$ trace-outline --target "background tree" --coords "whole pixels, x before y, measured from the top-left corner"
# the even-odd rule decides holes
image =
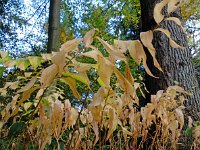
[[[47,52],[50,53],[52,51],[59,51],[60,45],[60,0],[50,0],[50,4],[49,19],[48,36]]]

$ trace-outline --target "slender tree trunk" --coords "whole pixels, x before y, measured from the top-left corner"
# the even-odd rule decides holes
[[[177,81],[184,89],[192,94],[191,96],[187,96],[187,100],[185,104],[186,106],[186,113],[191,116],[195,120],[200,120],[200,91],[199,87],[195,73],[194,67],[192,63],[191,57],[191,53],[188,46],[186,35],[178,25],[171,21],[165,21],[160,24],[160,27],[169,30],[173,39],[180,45],[185,47],[185,50],[172,48],[169,44],[169,40],[163,33],[159,32],[154,33],[154,40],[153,42],[156,49],[156,55],[157,59],[163,70],[163,73],[159,71],[154,67],[152,59],[148,51],[146,51],[148,60],[147,61],[148,65],[152,72],[156,76],[160,78],[158,79],[153,78],[147,75],[146,76],[145,80],[147,88],[151,94],[155,94],[158,90],[165,89],[169,86],[174,85]],[[146,31],[155,28],[156,24],[153,18],[153,12],[155,4],[162,0],[140,0],[141,3],[142,31]],[[179,10],[170,15],[176,17],[181,18],[180,10]],[[163,14],[166,14],[166,7],[163,11]],[[147,95],[148,99],[150,99],[150,95]]]
[[[49,22],[48,35],[48,39],[47,52],[50,53],[53,51],[58,51],[60,47],[60,30],[59,32],[60,28],[60,0],[50,0]]]

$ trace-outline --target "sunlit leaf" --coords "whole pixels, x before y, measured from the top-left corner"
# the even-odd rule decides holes
[[[25,70],[30,64],[29,60],[25,58],[19,58],[18,60],[17,58],[15,65],[22,70]]]
[[[97,61],[98,60],[98,56],[103,56],[101,52],[100,54],[100,52],[96,50],[94,50],[87,52],[82,54],[82,55],[93,58],[93,59]]]
[[[169,31],[166,29],[158,28],[153,31],[161,31],[162,32],[169,38],[170,44],[173,48],[179,48],[183,49],[185,48],[179,45],[173,40],[171,39],[171,35]]]
[[[181,27],[184,32],[185,30],[183,27],[181,22],[179,18],[175,17],[169,17],[164,20],[173,21],[177,24],[177,25]]]
[[[169,0],[168,6],[167,9],[168,14],[169,14],[177,10],[180,6],[180,0]]]
[[[81,38],[77,38],[79,39],[75,39],[68,41],[65,43],[61,45],[60,51],[63,51],[65,54],[71,51],[76,49],[76,47],[84,40]]]
[[[88,31],[85,35],[83,39],[83,41],[85,45],[85,47],[89,47],[91,45],[93,41],[93,37],[95,33],[95,29],[91,29],[93,30]]]
[[[140,33],[140,37],[143,44],[148,49],[150,53],[153,58],[154,66],[157,67],[161,72],[162,70],[158,62],[157,63],[156,55],[156,51],[152,43],[153,37],[153,33],[150,29],[150,31],[142,32]]]
[[[82,72],[84,73],[75,73],[65,72],[64,71],[63,76],[68,77],[70,77],[85,84],[89,86],[89,80],[86,73]]]
[[[161,2],[156,4],[154,8],[154,16],[153,14],[154,18],[154,19],[158,25],[164,18],[164,14],[163,16],[162,11],[164,7],[170,0],[162,0]]]
[[[42,62],[42,58],[37,56],[29,56],[28,59],[31,65],[31,67],[32,65],[34,69],[38,69],[37,68]]]
[[[65,59],[65,55],[64,51],[59,51],[61,52],[57,52],[52,58],[52,62],[58,67],[58,73],[60,77],[61,75],[63,70],[65,65],[66,65]]]
[[[42,83],[42,87],[45,88],[47,87],[52,83],[58,72],[57,66],[54,64],[52,64],[52,65],[48,67],[43,70],[41,75],[40,82]]]
[[[112,57],[116,60],[122,60],[126,61],[126,58],[122,52],[116,49],[111,45],[109,44],[105,41],[98,37],[96,37],[101,43],[107,51],[109,54],[110,52],[111,57]]]
[[[108,87],[110,86],[110,78],[113,72],[113,65],[104,57],[99,56],[98,59],[98,72],[99,76],[107,88]]]
[[[146,55],[144,51],[143,47],[140,41],[138,40],[134,40],[136,41],[131,41],[131,43],[130,43],[128,48],[129,50],[129,52],[131,56],[136,62],[138,65],[142,62],[146,72],[151,76],[156,78],[151,72],[148,67],[146,62],[147,60]]]
[[[23,92],[29,89],[33,86],[37,79],[37,77],[32,77],[28,83],[23,87],[16,92],[18,93]]]
[[[65,82],[68,86],[69,84],[69,86],[73,93],[76,98],[80,100],[81,98],[81,97],[78,91],[77,92],[76,84],[76,80],[74,80],[74,79],[70,77],[65,77],[67,78],[62,78],[61,81]]]
[[[113,108],[110,108],[109,111],[109,130],[108,131],[106,140],[108,140],[112,134],[116,129],[118,123],[118,119],[115,111]]]

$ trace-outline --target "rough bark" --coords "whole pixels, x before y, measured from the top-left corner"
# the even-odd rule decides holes
[[[48,33],[48,37],[47,52],[50,53],[53,51],[58,51],[60,47],[60,30],[59,32],[60,28],[60,0],[50,0],[49,17],[49,24]]]
[[[191,96],[186,96],[188,100],[185,102],[186,108],[186,112],[195,120],[200,120],[200,91],[195,73],[195,70],[191,58],[191,53],[188,46],[186,35],[178,25],[171,21],[163,21],[159,26],[170,31],[172,38],[180,45],[185,47],[185,50],[179,49],[175,49],[170,46],[168,38],[164,34],[160,32],[154,32],[154,40],[153,42],[156,49],[156,55],[157,59],[163,70],[163,73],[154,67],[152,59],[148,51],[146,51],[148,60],[147,61],[148,65],[152,72],[156,76],[160,79],[156,79],[146,75],[146,84],[147,88],[151,94],[155,94],[158,90],[165,89],[169,86],[174,85],[176,80],[184,89],[192,94]],[[162,0],[140,0],[141,4],[142,31],[146,31],[152,29],[153,29],[157,26],[153,18],[153,11],[155,4]],[[169,16],[181,18],[180,9]],[[166,7],[163,11],[163,14],[166,14]],[[150,99],[150,94],[146,96]]]

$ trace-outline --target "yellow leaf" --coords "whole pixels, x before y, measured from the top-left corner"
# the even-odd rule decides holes
[[[162,0],[161,2],[156,4],[154,8],[154,16],[153,14],[154,18],[154,19],[158,25],[164,18],[164,15],[162,15],[162,10],[164,7],[169,1],[170,0]]]
[[[4,65],[6,67],[11,67],[15,66],[16,62],[16,60],[9,60],[5,62]]]
[[[129,66],[130,65],[126,64],[125,71],[125,78],[129,80],[128,81],[132,84],[134,84],[134,80]]]
[[[200,126],[196,126],[196,128],[195,126],[192,132],[193,139],[194,138],[199,140],[200,136]]]
[[[38,69],[37,68],[42,62],[42,58],[37,56],[29,56],[28,59],[31,65],[31,67],[32,65],[34,69]]]
[[[180,0],[169,0],[168,6],[167,9],[168,14],[169,14],[175,11],[176,10],[178,10],[176,9],[180,7]]]
[[[74,96],[79,100],[81,99],[81,97],[79,93],[76,88],[76,80],[72,79],[74,78],[68,77],[66,78],[62,78],[61,81],[62,81],[69,85],[69,86],[72,91]]]
[[[47,87],[52,83],[58,72],[57,66],[54,64],[52,64],[52,65],[43,70],[41,76],[40,81],[42,84],[42,88],[46,88]]]
[[[106,140],[108,140],[112,134],[116,129],[118,123],[118,119],[115,111],[112,107],[109,109],[109,130],[108,131]]]
[[[98,123],[94,121],[90,124],[92,124],[93,130],[95,134],[96,138],[95,139],[94,146],[96,144],[99,139],[99,134]]]
[[[93,107],[97,106],[102,105],[100,104],[104,105],[104,101],[105,89],[104,87],[100,87],[97,92],[97,93],[94,94],[94,97],[90,105],[91,106],[95,106]]]
[[[176,110],[175,108],[175,113],[178,121],[180,125],[180,128],[181,130],[184,124],[184,116],[182,110],[177,108]]]
[[[145,53],[142,45],[140,41],[138,40],[134,40],[136,41],[131,41],[128,48],[129,50],[129,52],[131,56],[135,61],[138,65],[140,64],[143,59],[143,65],[145,69],[146,72],[151,76],[156,78],[151,72],[148,67],[146,63],[147,57],[146,59],[146,55]]]
[[[25,58],[19,58],[18,60],[17,58],[15,65],[22,70],[25,70],[30,64],[29,60]]]
[[[170,44],[173,48],[179,48],[183,49],[185,48],[179,45],[174,41],[172,40],[170,36],[171,36],[170,32],[166,29],[158,28],[153,31],[161,31],[162,32],[169,38]]]
[[[125,91],[125,98],[126,100],[125,100],[123,105],[125,105],[129,103],[129,101],[126,101],[128,99],[126,98],[131,99],[131,97],[132,97],[137,105],[139,102],[137,97],[136,92],[132,85],[131,84],[121,73],[118,69],[114,68],[114,71],[117,77],[117,79],[119,83],[121,89]]]
[[[110,55],[112,57],[116,60],[124,60],[126,63],[126,58],[122,52],[118,50],[117,50],[111,45],[110,45],[105,41],[98,37],[96,37],[101,43]]]
[[[42,59],[47,60],[51,60],[52,56],[52,54],[41,54],[42,58]]]
[[[70,77],[85,84],[89,87],[89,82],[90,82],[86,73],[87,72],[75,73],[65,72],[64,71],[63,76]]]
[[[181,22],[179,18],[175,17],[169,17],[164,20],[174,21],[177,25],[181,27],[184,32],[185,30],[183,27]]]
[[[92,43],[93,41],[93,37],[95,33],[95,29],[93,29],[91,30],[85,34],[85,35],[83,39],[83,41],[85,45],[85,47],[89,47]]]
[[[33,86],[37,79],[37,77],[32,77],[30,81],[23,87],[16,92],[18,93],[23,92],[28,90],[29,89]]]
[[[142,32],[140,34],[140,38],[144,46],[147,47],[147,48],[152,56],[153,58],[155,68],[156,66],[161,72],[162,70],[158,62],[157,63],[156,55],[156,51],[152,43],[153,37],[153,33],[150,29],[150,31]]]
[[[61,51],[57,53],[52,57],[52,61],[58,68],[58,73],[60,77],[61,75],[63,70],[65,65],[66,65],[65,58],[65,53],[62,51]]]
[[[110,60],[108,60],[104,57],[99,56],[98,59],[98,72],[99,76],[104,83],[106,87],[110,87],[110,78],[113,72],[113,65],[108,61]]]
[[[77,38],[79,39],[75,39],[68,41],[65,43],[61,45],[60,51],[63,51],[65,54],[71,51],[76,49],[76,47],[84,40],[81,38]]]
[[[120,50],[120,51],[124,53],[124,51],[125,53],[128,48],[127,46],[129,43],[129,41],[115,40],[114,41],[114,47]]]
[[[53,105],[52,111],[50,119],[51,119],[51,125],[52,127],[50,128],[53,128],[55,137],[57,138],[55,139],[59,139],[61,132],[62,126],[63,114],[64,116],[63,111],[64,106],[61,101],[57,100],[56,100]],[[53,125],[55,126],[52,126]]]
[[[36,95],[36,99],[38,99],[43,95],[44,91],[44,89],[40,89],[37,93]]]
[[[98,60],[98,56],[102,56],[103,58],[103,56],[100,52],[96,50],[94,50],[87,52],[82,54],[82,55],[93,58],[93,59],[97,61]]]

